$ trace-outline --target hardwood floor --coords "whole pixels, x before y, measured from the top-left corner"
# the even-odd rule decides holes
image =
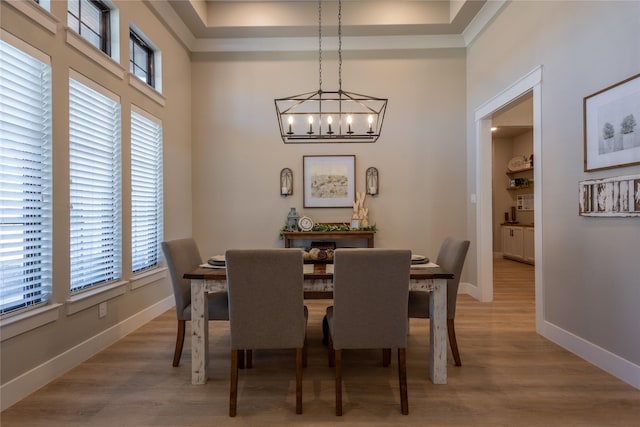
[[[236,419],[228,418],[229,362],[228,322],[214,322],[210,329],[210,357],[211,377],[207,385],[195,386],[190,383],[190,341],[187,335],[180,367],[171,366],[176,327],[175,313],[170,310],[94,357],[0,414],[1,426],[110,426],[308,425],[333,424],[379,426],[385,425],[478,426],[631,426],[640,424],[640,392],[543,338],[535,333],[533,267],[499,258],[495,263],[494,303],[480,303],[465,295],[459,297],[456,328],[463,367],[455,367],[449,354],[449,380],[447,385],[434,385],[427,379],[428,319],[412,319],[407,355],[409,416],[401,416],[396,359],[389,368],[382,368],[380,351],[345,351],[343,362],[343,418],[335,417],[333,370],[327,367],[326,347],[321,345],[321,320],[329,300],[310,300],[306,302],[310,310],[308,366],[303,373],[303,415],[295,415],[295,353],[291,351],[254,352],[254,369],[240,371]]]

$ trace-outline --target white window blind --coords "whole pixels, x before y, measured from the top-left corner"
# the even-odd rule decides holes
[[[132,271],[135,272],[158,266],[160,258],[160,245],[163,234],[163,200],[162,139],[162,126],[157,119],[153,120],[138,112],[132,110],[131,117],[131,175],[132,233]]]
[[[47,302],[51,294],[51,208],[52,204],[51,197],[51,66],[4,41],[0,41],[0,279],[0,314]]]
[[[105,89],[99,88],[95,90],[71,77],[69,86],[70,192],[70,246],[71,292],[77,291],[91,286],[116,280],[121,277],[121,132],[120,105],[116,97]]]

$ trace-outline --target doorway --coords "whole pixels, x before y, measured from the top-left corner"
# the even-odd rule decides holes
[[[533,93],[529,91],[496,112],[492,114],[492,209],[493,243],[494,257],[532,264],[535,262],[534,241],[534,210],[533,191],[534,187],[533,160]]]
[[[493,301],[493,197],[492,178],[494,169],[491,131],[493,115],[530,92],[532,97],[533,129],[533,154],[534,158],[533,179],[535,183],[533,195],[534,210],[535,284],[536,330],[541,331],[543,326],[542,315],[544,311],[541,272],[544,261],[542,255],[542,205],[541,196],[542,192],[541,171],[541,106],[540,97],[541,91],[542,67],[536,68],[478,108],[475,113],[476,127],[476,174],[477,179],[476,230],[477,252],[477,289],[469,289],[472,296],[482,301]]]

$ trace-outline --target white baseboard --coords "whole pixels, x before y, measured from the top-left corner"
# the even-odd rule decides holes
[[[467,282],[459,282],[458,294],[462,294],[461,293],[470,295],[470,296],[479,301],[481,301],[481,291],[478,286],[472,284]]]
[[[543,330],[537,330],[539,334],[608,373],[636,388],[640,390],[640,366],[633,363],[615,354],[555,325],[545,321],[543,324]],[[467,294],[480,301],[480,291],[478,287],[472,284],[460,282],[458,293],[462,293]]]
[[[543,324],[543,331],[538,331],[541,335],[599,368],[640,390],[640,366],[633,363],[615,354],[555,325],[545,321]]]
[[[58,377],[106,348],[174,306],[175,302],[172,294],[164,299],[140,312],[66,351],[8,382],[0,387],[0,411],[3,411]]]

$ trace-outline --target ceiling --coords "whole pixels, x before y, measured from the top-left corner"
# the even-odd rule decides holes
[[[147,2],[179,37],[191,51],[272,50],[316,50],[318,45],[319,4],[317,0],[277,0],[261,1],[239,0],[151,0]],[[343,43],[344,50],[355,49],[398,49],[466,47],[470,42],[507,1],[503,0],[342,0],[342,38],[349,43]],[[322,0],[321,7],[323,43],[326,37],[328,48],[336,43],[338,24],[338,0]]]
[[[492,114],[492,125],[495,129],[492,133],[492,138],[498,138],[511,139],[533,130],[533,92],[529,91]]]
[[[509,139],[514,138],[521,135],[533,130],[533,126],[498,126],[492,134],[492,138]]]

